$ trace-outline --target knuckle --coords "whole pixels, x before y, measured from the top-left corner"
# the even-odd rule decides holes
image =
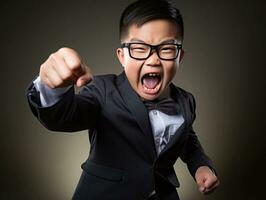
[[[44,77],[42,80],[44,84],[48,86],[50,88],[54,89],[54,87],[55,87],[47,77]]]
[[[58,54],[64,59],[68,67],[72,70],[76,70],[80,68],[82,64],[81,59],[76,51],[70,48],[64,47],[63,47],[58,50]]]
[[[55,60],[56,58],[56,53],[52,53],[51,55],[50,53],[49,60]]]
[[[47,65],[45,64],[43,64],[40,66],[39,75],[42,79],[43,76],[43,78],[47,76],[47,74],[50,74],[48,73],[47,72]]]
[[[72,58],[74,59],[71,59],[68,65],[69,65],[70,69],[74,70],[78,70],[81,66],[81,61],[78,59]]]
[[[42,76],[48,76],[51,74],[49,73],[51,69],[51,65],[48,63],[46,62],[44,63],[40,66],[40,70],[39,74]]]
[[[49,84],[48,86],[52,89],[55,89],[57,87],[53,84]]]
[[[70,79],[68,78],[72,77],[72,73],[70,71],[66,70],[62,73],[62,78],[65,80]]]
[[[63,53],[64,55],[64,53],[69,51],[70,49],[66,47],[61,47],[58,51],[59,53]]]
[[[43,74],[45,70],[45,64],[41,64],[40,69],[40,74]]]
[[[67,47],[63,47],[59,49],[56,53],[62,56],[63,57],[68,57],[68,56],[73,54],[74,53],[76,52],[72,49]]]
[[[59,80],[54,80],[52,84],[53,84],[53,89],[59,87],[63,82]]]

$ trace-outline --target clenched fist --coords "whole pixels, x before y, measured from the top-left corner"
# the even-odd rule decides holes
[[[51,88],[55,88],[66,87],[70,85],[76,85],[80,87],[86,84],[91,81],[92,75],[89,68],[82,62],[81,58],[78,53],[74,50],[69,48],[61,48],[56,52],[50,55],[48,59],[41,65],[39,75],[43,83]]]
[[[198,168],[196,172],[195,177],[198,187],[199,191],[204,194],[208,194],[212,192],[217,188],[220,183],[216,175],[212,172],[210,168],[206,166],[202,166]]]

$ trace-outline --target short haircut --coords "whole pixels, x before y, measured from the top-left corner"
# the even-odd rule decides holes
[[[142,26],[144,23],[157,19],[165,19],[173,22],[177,25],[176,26],[182,42],[184,35],[184,29],[183,20],[179,10],[172,5],[166,0],[138,0],[126,7],[121,16],[120,21],[119,31],[120,35],[120,39],[121,41],[128,35],[128,31],[131,25],[135,25],[138,27]]]

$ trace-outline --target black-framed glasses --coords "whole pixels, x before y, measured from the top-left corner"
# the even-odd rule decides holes
[[[144,60],[148,58],[152,55],[153,51],[154,49],[161,60],[173,60],[177,58],[179,52],[182,48],[182,46],[181,44],[169,43],[164,43],[157,45],[151,45],[144,43],[137,42],[133,42],[131,43],[123,43],[121,46],[121,48],[128,48],[130,57],[137,60]]]

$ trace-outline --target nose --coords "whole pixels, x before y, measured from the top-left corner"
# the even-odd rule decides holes
[[[161,65],[161,63],[160,58],[159,58],[157,53],[156,50],[153,50],[150,56],[147,58],[146,63],[148,65],[152,66],[156,66]]]

